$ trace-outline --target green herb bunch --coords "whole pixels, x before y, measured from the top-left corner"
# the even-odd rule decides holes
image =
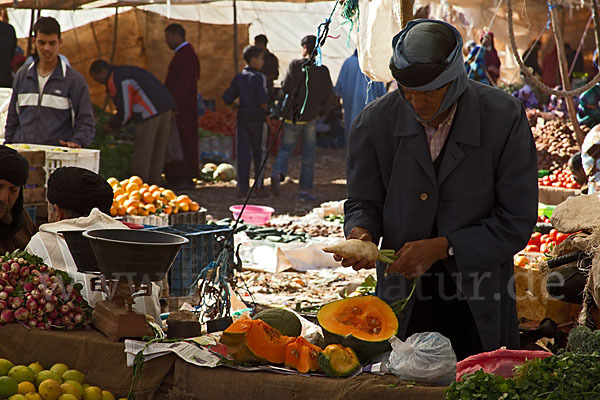
[[[464,377],[462,382],[453,383],[446,393],[446,400],[494,399],[531,400],[593,400],[600,399],[600,353],[585,354],[581,353],[566,352],[549,358],[531,360],[515,368],[515,377],[507,379],[480,371]]]

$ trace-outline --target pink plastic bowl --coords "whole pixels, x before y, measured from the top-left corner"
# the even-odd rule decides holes
[[[265,206],[247,205],[243,213],[242,218],[245,223],[257,225],[263,225],[268,222],[274,210],[273,208]],[[232,205],[229,209],[232,213],[234,219],[237,219],[239,215],[243,205]]]

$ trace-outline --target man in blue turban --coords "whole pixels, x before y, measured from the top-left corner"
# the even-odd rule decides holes
[[[416,279],[416,290],[399,319],[399,335],[402,339],[416,332],[437,331],[449,338],[459,360],[473,354],[502,347],[519,348],[519,342],[512,257],[526,245],[537,219],[537,170],[536,149],[524,108],[518,100],[500,90],[467,79],[462,52],[462,39],[458,31],[448,23],[432,20],[413,20],[393,40],[393,56],[390,61],[390,68],[399,88],[368,105],[355,121],[349,139],[349,155],[347,179],[348,199],[345,203],[345,237],[381,243],[381,249],[395,249],[398,259],[390,265],[351,258],[342,260],[343,265],[357,269],[377,267],[377,296],[390,303],[407,297]]]

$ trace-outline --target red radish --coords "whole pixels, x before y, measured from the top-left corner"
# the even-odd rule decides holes
[[[74,315],[73,320],[76,324],[83,322],[83,315],[79,313],[78,313]]]
[[[0,322],[7,323],[11,322],[14,320],[13,311],[8,309],[4,310],[0,313]]]
[[[25,308],[21,307],[14,311],[14,318],[19,321],[23,321],[29,318],[29,313]]]
[[[38,309],[38,303],[33,298],[28,300],[27,299],[26,306],[25,304],[26,309],[33,312],[34,311]]]
[[[48,313],[56,312],[55,311],[55,305],[47,302],[44,306],[44,311]]]

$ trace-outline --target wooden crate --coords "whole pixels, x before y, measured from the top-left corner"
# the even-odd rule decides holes
[[[29,162],[30,167],[28,180],[23,192],[24,202],[24,207],[36,207],[36,219],[45,222],[47,218],[46,180],[47,180],[45,167],[46,163],[46,152],[43,150],[35,150],[20,149],[16,150]]]
[[[515,266],[514,269],[516,292],[517,313],[518,317],[536,321],[540,321],[545,318],[550,318],[559,324],[567,322],[573,319],[572,314],[572,305],[568,303],[553,299],[548,293],[546,289],[546,277],[537,269],[519,267]]]

